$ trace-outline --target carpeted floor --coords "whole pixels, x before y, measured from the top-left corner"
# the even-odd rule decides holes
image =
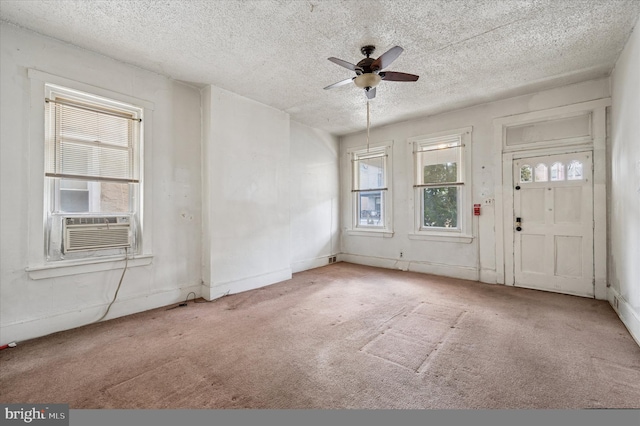
[[[0,351],[0,401],[7,403],[68,403],[71,408],[430,408],[640,408],[640,349],[607,302],[544,292],[342,263],[295,274],[292,280],[202,304],[189,301],[188,306],[171,309],[163,308],[87,326],[22,343],[18,347]]]

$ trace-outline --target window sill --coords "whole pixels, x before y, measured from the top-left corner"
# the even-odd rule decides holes
[[[41,266],[34,266],[26,268],[30,278],[36,280],[96,272],[104,271],[123,268],[125,264],[125,259],[121,257],[108,257],[110,258],[73,261],[63,261]],[[153,255],[140,255],[129,259],[127,263],[128,268],[148,265],[152,263]]]
[[[347,230],[347,235],[354,236],[378,237],[383,238],[389,238],[393,237],[394,233],[393,231],[385,230],[379,230],[373,229],[369,230],[357,229],[357,230],[353,229],[351,230]]]
[[[425,240],[447,242],[451,242],[468,244],[473,242],[474,238],[472,235],[462,234],[436,233],[409,233],[408,238],[414,240]]]

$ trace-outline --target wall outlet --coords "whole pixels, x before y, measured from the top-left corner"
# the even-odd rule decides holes
[[[485,206],[488,205],[493,205],[494,203],[494,199],[492,198],[486,198],[483,203]]]
[[[619,300],[617,296],[614,296],[613,299],[613,306],[616,311],[618,311],[619,305]]]
[[[400,251],[399,256],[401,258],[403,258],[403,251]]]

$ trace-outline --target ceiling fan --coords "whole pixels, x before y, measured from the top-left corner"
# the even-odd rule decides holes
[[[399,46],[393,47],[376,59],[370,58],[370,56],[375,50],[375,46],[371,45],[366,45],[360,49],[362,54],[367,56],[355,65],[346,61],[333,57],[327,59],[356,73],[355,77],[349,78],[325,87],[324,89],[330,89],[348,84],[353,81],[357,87],[363,88],[368,99],[373,99],[376,95],[376,87],[382,80],[389,81],[417,81],[420,76],[416,75],[391,71],[383,71],[405,50]]]

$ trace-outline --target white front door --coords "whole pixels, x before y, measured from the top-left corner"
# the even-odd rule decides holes
[[[592,152],[575,153],[521,158],[513,160],[514,242],[514,285],[524,287],[589,297],[594,297],[593,224]]]

